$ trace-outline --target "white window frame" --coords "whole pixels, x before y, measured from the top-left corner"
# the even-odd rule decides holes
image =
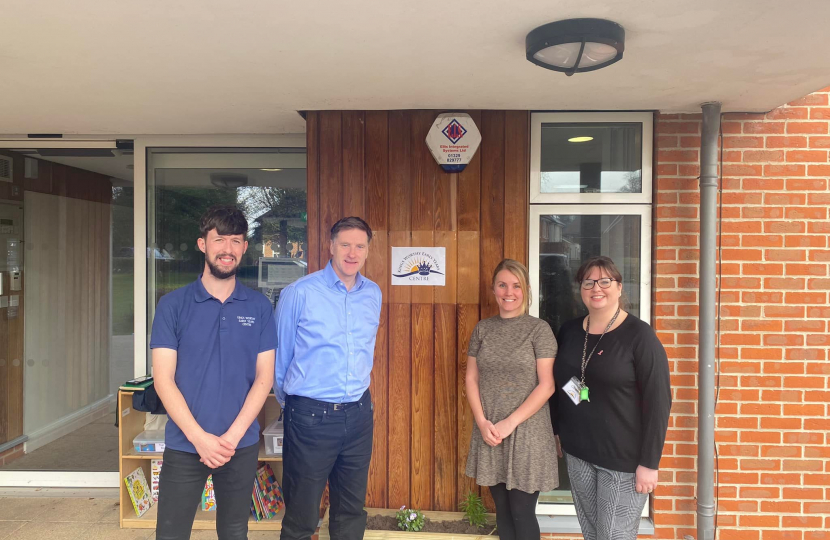
[[[530,126],[531,132],[529,219],[529,276],[532,285],[539,283],[539,257],[540,219],[542,215],[633,215],[641,217],[640,258],[640,319],[651,323],[653,180],[653,112],[541,112],[531,114]],[[642,123],[642,193],[541,193],[541,136],[543,124],[558,123],[599,123],[605,124],[622,123]],[[536,513],[540,520],[573,519],[566,516],[576,516],[574,504],[537,503]],[[531,315],[539,317],[539,287],[531,286],[532,302],[529,310]],[[642,512],[641,533],[643,524],[649,522],[651,504],[646,504]]]
[[[174,148],[178,149],[191,148],[198,149],[217,148],[268,148],[289,147],[306,148],[306,139],[304,134],[288,134],[284,135],[190,135],[140,136],[134,137],[134,253],[146,253],[149,232],[148,228],[147,173],[148,149]],[[136,338],[134,342],[134,373],[136,377],[146,375],[150,371],[148,354],[149,340],[147,317],[148,313],[148,304],[147,297],[149,293],[147,259],[136,257],[134,263],[134,329]]]
[[[610,215],[639,216],[641,220],[640,256],[641,260],[640,269],[640,309],[639,318],[650,323],[651,319],[651,281],[652,265],[651,261],[652,227],[652,209],[650,205],[531,205],[529,213],[529,238],[536,241],[531,241],[529,247],[529,273],[531,284],[539,284],[539,254],[540,217],[544,215],[576,215],[580,216],[603,215]],[[532,302],[529,310],[531,315],[539,317],[539,286],[531,286]]]
[[[531,114],[530,199],[530,204],[566,204],[570,203],[581,204],[623,204],[628,203],[651,204],[652,199],[653,151],[653,112],[586,112],[582,113],[549,112]],[[541,143],[542,125],[553,123],[642,123],[642,193],[541,193]]]

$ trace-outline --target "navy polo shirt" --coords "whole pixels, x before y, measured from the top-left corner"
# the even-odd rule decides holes
[[[175,381],[196,421],[206,432],[219,436],[225,433],[237,417],[254,382],[258,353],[276,349],[276,332],[272,317],[272,305],[264,295],[245,286],[238,281],[231,296],[223,303],[208,293],[202,283],[200,275],[193,283],[164,295],[158,303],[152,328],[150,347],[177,350]],[[197,453],[182,431],[171,419],[167,424],[165,438],[166,447],[176,450]],[[238,444],[238,448],[257,444],[259,439],[259,424],[255,419]]]

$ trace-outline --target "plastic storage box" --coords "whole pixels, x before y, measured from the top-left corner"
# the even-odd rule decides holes
[[[134,440],[133,440],[135,451],[141,453],[163,452],[165,448],[165,430],[146,430],[136,436]]]
[[[282,419],[279,418],[266,427],[263,431],[263,436],[265,443],[265,452],[266,456],[280,456],[283,452],[283,446],[284,428]]]

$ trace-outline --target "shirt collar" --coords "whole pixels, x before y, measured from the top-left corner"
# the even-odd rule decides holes
[[[194,294],[195,302],[203,302],[214,298],[205,288],[201,279],[203,274],[199,274],[195,283],[196,284]],[[235,278],[235,288],[230,298],[237,300],[247,300],[248,297],[244,287],[240,282],[238,278]]]
[[[333,269],[331,261],[330,259],[322,273],[326,284],[330,288],[334,288],[337,283],[342,283],[342,282]],[[353,290],[358,290],[362,288],[365,280],[361,273],[359,271],[356,275],[355,287],[353,287]]]

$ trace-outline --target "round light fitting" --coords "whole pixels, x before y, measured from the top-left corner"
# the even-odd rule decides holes
[[[526,37],[526,59],[539,66],[556,71],[565,72],[569,77],[575,73],[597,70],[623,59],[625,32],[622,26],[614,22],[602,19],[580,18],[553,22],[534,29]]]

